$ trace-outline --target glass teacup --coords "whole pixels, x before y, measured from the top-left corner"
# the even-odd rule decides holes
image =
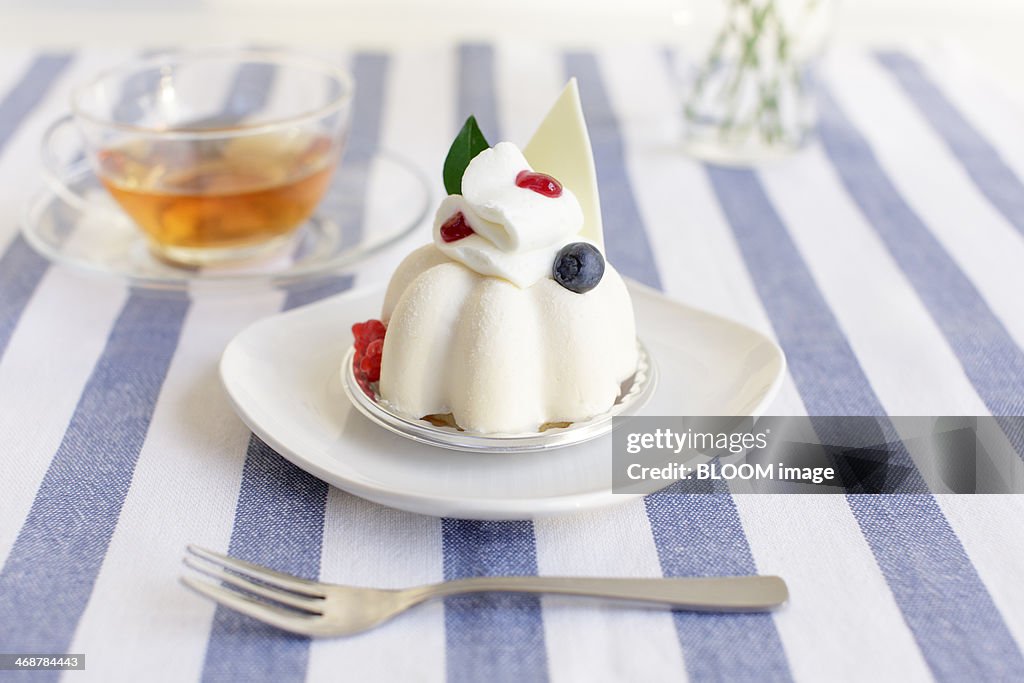
[[[346,140],[354,85],[349,74],[332,64],[284,50],[234,50],[171,53],[144,59],[106,71],[73,92],[71,115],[53,124],[43,140],[43,155],[51,180],[61,177],[53,142],[58,132],[73,121],[83,138],[85,153],[95,173],[123,210],[144,233],[154,254],[166,261],[189,266],[210,265],[250,259],[279,249],[313,212],[325,192]],[[62,186],[60,194],[83,210],[91,210],[88,201]]]

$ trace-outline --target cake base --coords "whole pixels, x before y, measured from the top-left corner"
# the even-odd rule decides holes
[[[381,427],[417,442],[448,449],[478,452],[524,452],[546,450],[574,445],[610,434],[613,417],[631,415],[640,410],[651,397],[657,383],[657,371],[642,343],[637,339],[638,363],[636,373],[624,382],[619,396],[608,411],[583,421],[575,422],[549,422],[541,425],[538,431],[510,434],[484,434],[464,431],[455,422],[452,414],[435,414],[416,418],[400,413],[379,396],[377,384],[360,385],[352,369],[353,347],[346,353],[341,367],[342,383],[351,402],[361,413]]]

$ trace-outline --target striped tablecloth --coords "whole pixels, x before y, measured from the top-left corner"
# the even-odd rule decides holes
[[[54,267],[33,253],[18,234],[19,212],[39,182],[38,141],[44,126],[66,110],[69,87],[127,53],[84,51],[73,54],[3,53],[0,77],[0,652],[83,652],[88,666],[65,680],[426,681],[639,680],[1024,680],[1024,501],[1015,496],[744,496],[661,493],[617,508],[531,522],[479,522],[416,516],[359,500],[298,470],[251,436],[229,407],[214,370],[222,347],[247,323],[323,294],[268,293],[229,298],[156,296]],[[773,411],[777,414],[1021,414],[1024,407],[1024,115],[953,51],[933,50],[832,54],[824,74],[820,141],[803,154],[755,172],[702,165],[679,154],[676,96],[666,54],[660,47],[560,53],[531,46],[471,46],[444,49],[328,55],[349,64],[359,82],[353,146],[397,148],[439,177],[442,158],[462,118],[474,112],[490,138],[524,141],[569,74],[579,78],[601,178],[609,255],[623,274],[772,334],[788,353],[789,373]],[[377,586],[403,586],[485,573],[649,576],[778,573],[789,581],[792,603],[775,615],[711,615],[610,609],[530,597],[461,598],[424,606],[364,636],[314,641],[282,634],[200,600],[177,583],[185,543],[197,543],[310,577]],[[384,281],[404,251],[428,238],[428,229],[335,284],[337,288]]]

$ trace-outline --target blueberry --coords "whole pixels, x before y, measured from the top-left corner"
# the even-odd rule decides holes
[[[584,293],[596,287],[602,279],[605,269],[605,263],[604,258],[599,250],[591,244],[583,242],[569,243],[559,251],[554,261],[552,273],[553,279],[564,288],[577,293]]]

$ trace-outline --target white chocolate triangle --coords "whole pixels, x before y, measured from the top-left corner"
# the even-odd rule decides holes
[[[576,78],[571,78],[524,149],[524,156],[534,170],[551,175],[576,195],[583,212],[584,220],[580,235],[603,248],[603,231],[596,171],[589,135],[582,109]]]

